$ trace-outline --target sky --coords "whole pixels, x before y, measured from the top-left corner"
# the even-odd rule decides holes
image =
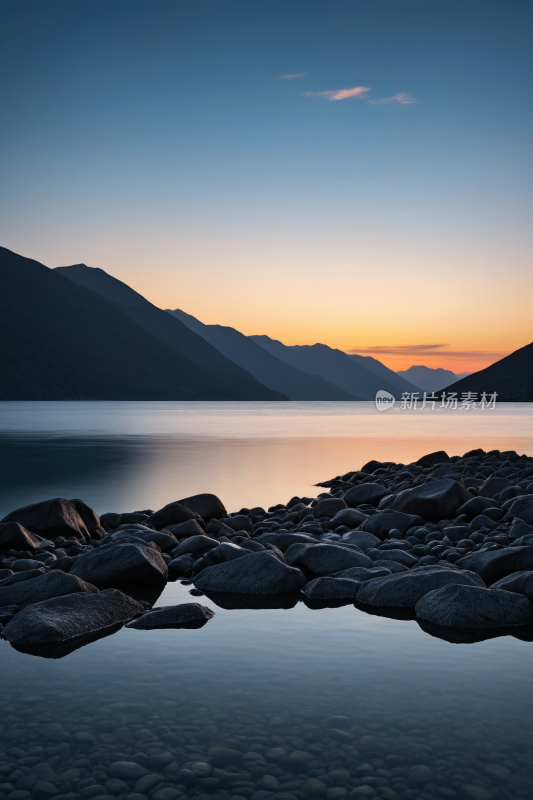
[[[321,342],[351,352],[373,355],[397,371],[418,363],[462,372],[480,369],[533,340],[531,202],[533,7],[529,0],[364,0],[0,0],[0,244],[52,267],[83,263],[106,270],[162,308],[180,308],[206,322],[229,325],[247,334],[266,334],[289,345]]]

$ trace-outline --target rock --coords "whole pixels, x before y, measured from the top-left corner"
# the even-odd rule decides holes
[[[59,570],[66,573],[70,572],[71,567],[75,563],[77,556],[73,557],[66,556],[57,559],[53,562],[53,566],[54,570]]]
[[[511,482],[503,477],[489,477],[486,481],[477,488],[477,497],[494,498],[506,488],[511,486]]]
[[[533,494],[524,494],[522,496],[508,500],[502,506],[506,513],[505,512],[504,521],[510,521],[517,517],[522,521],[533,526]]]
[[[218,761],[222,761],[230,763],[240,760],[242,756],[242,752],[228,747],[220,746],[216,746],[209,747],[208,756]]]
[[[280,763],[286,769],[291,772],[298,773],[302,771],[306,764],[314,758],[311,754],[304,751],[294,751],[282,759]]]
[[[283,531],[261,534],[256,541],[263,544],[271,544],[278,548],[281,552],[285,553],[291,545],[300,543],[309,544],[318,543],[318,538],[311,535],[300,533],[293,533],[281,530]]]
[[[85,502],[79,499],[72,499],[70,502],[74,505],[87,529],[91,538],[97,540],[101,539],[105,532],[99,517],[94,510],[89,507]]]
[[[3,625],[7,624],[15,615],[19,611],[19,607],[17,605],[1,606],[0,609],[0,624]]]
[[[422,787],[433,780],[435,776],[433,770],[422,764],[418,764],[411,767],[407,776],[407,781],[410,786],[417,787]]]
[[[109,773],[112,777],[127,781],[140,779],[148,773],[146,769],[139,765],[133,762],[120,761],[109,764]]]
[[[7,515],[1,522],[17,522],[32,533],[47,538],[52,538],[60,536],[68,537],[73,536],[79,539],[90,539],[89,533],[78,511],[71,501],[58,498],[29,505],[16,510]]]
[[[44,573],[32,578],[7,585],[0,586],[0,606],[15,605],[22,607],[73,593],[97,593],[99,589],[78,577],[60,571],[52,570],[50,572]]]
[[[514,540],[521,539],[525,536],[533,536],[533,526],[521,521],[519,521],[515,517],[508,533],[509,539]]]
[[[510,769],[502,765],[496,764],[486,764],[483,771],[487,775],[492,779],[508,781],[510,780],[512,774]]]
[[[17,559],[13,565],[13,571],[18,572],[40,569],[43,565],[41,561],[32,559]]]
[[[13,573],[8,577],[3,579],[0,586],[7,586],[12,585],[21,581],[28,580],[48,573],[45,567],[41,565],[40,567],[32,570],[26,570],[21,572]]]
[[[279,594],[297,590],[304,586],[306,582],[301,571],[281,562],[274,553],[267,551],[255,553],[248,553],[246,558],[236,560],[208,567],[194,580],[195,586],[203,592],[222,592],[248,594]]]
[[[368,504],[377,505],[381,499],[391,493],[388,489],[377,483],[366,483],[351,488],[346,491],[343,498],[346,504],[351,507],[355,507],[361,504]]]
[[[404,550],[392,548],[384,550],[376,549],[367,550],[367,555],[375,561],[379,560],[382,562],[387,561],[391,561],[399,563],[409,568],[416,566],[419,562],[419,559]]]
[[[390,510],[376,512],[361,524],[359,530],[369,532],[381,540],[386,540],[390,530],[395,529],[404,535],[407,530],[418,525],[423,525],[424,521],[420,515],[407,514],[400,511]]]
[[[377,469],[388,466],[392,464],[392,462],[382,462],[375,460],[371,460],[361,468],[361,472],[368,474],[373,474]]]
[[[304,794],[314,796],[326,795],[327,790],[327,786],[321,781],[317,778],[309,777],[302,786],[301,790]]]
[[[136,781],[134,791],[141,794],[146,795],[156,787],[160,783],[164,782],[164,778],[160,775],[156,773],[149,774],[145,774]]]
[[[382,568],[386,569],[394,574],[407,572],[410,568],[394,560],[379,559],[373,562],[373,568]]]
[[[202,535],[193,536],[183,540],[172,552],[172,557],[175,558],[189,553],[197,555],[220,546],[219,542],[202,533]]]
[[[459,792],[463,800],[492,800],[493,795],[486,789],[480,786],[473,784],[465,784],[467,783],[461,785]]]
[[[437,625],[452,628],[496,628],[530,624],[533,619],[532,607],[530,601],[521,595],[499,590],[485,589],[471,585],[448,585],[425,594],[418,602],[415,609],[417,617]]]
[[[193,567],[194,572],[197,573],[213,565],[227,562],[242,558],[250,555],[250,551],[238,545],[228,542],[221,542],[218,547],[210,550],[201,558],[196,561]]]
[[[337,513],[339,511],[347,507],[346,502],[341,498],[325,498],[317,503],[314,507],[311,508],[311,512],[316,519],[323,517],[333,518]]]
[[[524,596],[533,601],[533,570],[525,570],[513,573],[497,581],[490,586],[494,590],[499,589],[524,595]]]
[[[443,478],[434,480],[430,480],[411,489],[406,489],[398,494],[389,509],[419,516],[424,520],[437,522],[444,519],[452,519],[458,509],[471,498],[470,492],[458,481],[448,478]]]
[[[38,538],[19,523],[17,522],[4,522],[0,524],[0,550],[6,550],[10,549],[19,550],[38,550],[40,543],[40,538]]]
[[[334,577],[319,577],[307,583],[301,591],[307,598],[315,600],[330,599],[334,600],[347,598],[351,599],[356,597],[358,590],[362,586],[362,582],[355,579]]]
[[[114,625],[126,622],[145,611],[143,606],[116,589],[108,589],[104,591],[93,593],[82,591],[32,604],[20,611],[4,629],[4,637],[13,644],[42,644],[56,642],[64,642],[79,636],[86,636]],[[118,774],[113,777],[123,777]]]
[[[533,567],[533,545],[523,547],[518,546],[489,551],[480,551],[468,554],[455,563],[460,569],[469,570],[477,573],[488,586],[515,572],[526,570]]]
[[[442,532],[452,543],[457,543],[463,539],[467,539],[470,532],[472,532],[471,528],[467,526],[457,525],[445,527]]]
[[[354,531],[350,531],[342,535],[341,542],[344,543],[349,543],[357,545],[361,550],[366,552],[369,549],[378,547],[381,543],[381,539],[374,535],[360,530],[356,530]]]
[[[178,539],[182,539],[198,535],[204,535],[205,533],[204,529],[202,528],[197,519],[189,519],[180,523],[165,526],[165,530],[169,531],[173,535]]]
[[[248,516],[239,514],[232,517],[227,517],[221,520],[223,523],[234,531],[246,531],[251,532],[253,528],[252,522]]]
[[[317,577],[328,575],[353,567],[372,567],[372,561],[364,554],[354,550],[334,544],[317,544],[315,545],[304,545],[292,558],[287,554],[287,563],[304,571],[306,575]]]
[[[330,521],[331,527],[336,528],[344,525],[350,528],[355,529],[369,517],[361,511],[359,511],[354,508],[343,508],[335,514],[335,515]]]
[[[428,468],[438,464],[450,462],[450,458],[445,451],[437,451],[423,456],[415,462],[419,466],[424,468]]]
[[[102,546],[97,549],[84,553],[78,557],[75,563],[71,568],[69,575],[76,575],[84,580],[97,584],[120,583],[133,583],[137,581],[162,580],[166,579],[168,574],[167,566],[160,552],[148,547],[135,544],[114,544],[107,546]]]
[[[139,525],[134,527],[122,529],[111,536],[112,541],[119,541],[123,538],[123,534],[130,534],[142,543],[143,542],[147,543],[152,542],[156,544],[162,552],[169,552],[177,547],[178,543],[177,539],[169,532],[151,530]]]
[[[215,519],[219,520],[227,516],[227,512],[222,502],[216,495],[205,493],[186,498],[178,501],[183,505],[190,509],[201,517],[206,522],[211,519]]]
[[[458,516],[463,514],[467,515],[471,519],[484,512],[488,508],[493,507],[494,504],[492,500],[487,497],[473,497],[457,509],[456,514]]]
[[[462,538],[466,538],[466,536],[470,534],[482,529],[490,529],[496,527],[497,523],[485,515],[481,514],[473,518],[469,526],[467,535],[465,536],[461,535],[458,539],[451,539],[446,528],[444,532],[452,542],[458,541]]]
[[[168,565],[168,570],[169,578],[173,579],[188,574],[190,569],[192,571],[195,564],[195,557],[191,554],[186,554],[170,561]]]
[[[144,614],[140,617],[127,624],[126,627],[144,630],[171,628],[175,628],[198,623],[204,623],[216,614],[209,608],[196,603],[187,603],[173,606],[169,606],[156,608]]]
[[[123,515],[119,513],[112,512],[108,512],[100,516],[100,523],[106,531],[114,530],[119,527],[123,520]]]
[[[338,578],[342,577],[349,578],[362,582],[376,578],[392,574],[390,570],[386,568],[372,566],[371,568],[359,567],[352,567],[333,574],[329,577]]]
[[[184,505],[179,501],[174,501],[155,512],[146,519],[144,523],[152,525],[157,530],[165,528],[170,530],[170,526],[192,520],[196,520],[203,530],[203,520],[195,511]]]
[[[395,607],[414,608],[419,600],[429,592],[449,584],[480,585],[478,576],[456,570],[433,566],[418,567],[407,572],[392,575],[367,581],[363,584],[357,596],[358,602],[366,605],[386,607]]]

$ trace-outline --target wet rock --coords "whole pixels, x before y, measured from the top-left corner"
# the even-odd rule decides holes
[[[209,608],[196,603],[188,603],[171,606],[156,608],[144,614],[140,617],[127,624],[126,627],[143,630],[147,630],[182,627],[199,623],[203,624],[214,616],[216,613]]]
[[[470,586],[481,585],[477,575],[440,567],[427,566],[429,567],[418,567],[407,572],[391,575],[365,582],[359,591],[357,597],[359,603],[373,606],[414,608],[422,597],[429,592],[450,584],[462,584]]]
[[[351,507],[355,507],[362,504],[366,504],[377,505],[382,498],[390,494],[390,490],[377,483],[367,483],[348,489],[345,493],[343,498],[346,504]]]
[[[87,581],[98,584],[127,583],[139,581],[145,581],[166,579],[168,574],[167,566],[160,552],[148,547],[135,544],[114,544],[84,553],[78,557],[69,574],[78,576]]]
[[[33,604],[20,611],[4,629],[4,635],[11,643],[22,644],[40,644],[67,641],[76,637],[87,635],[130,620],[144,611],[143,606],[115,589],[108,589],[99,593],[79,592]]]
[[[456,564],[459,568],[476,572],[484,581],[487,587],[501,579],[516,572],[533,568],[533,545],[523,547],[507,547],[499,550],[481,551],[469,554],[458,560]]]
[[[193,571],[197,573],[213,565],[227,562],[242,558],[250,555],[250,551],[230,542],[221,542],[218,547],[210,550],[201,558],[196,561],[193,567]]]
[[[47,538],[62,536],[68,537],[74,536],[78,539],[90,539],[89,533],[78,511],[71,501],[58,498],[29,505],[11,512],[0,522],[17,522],[32,533]]]
[[[23,580],[6,585],[0,586],[0,606],[16,605],[22,608],[26,606],[73,593],[97,593],[99,589],[80,578],[60,571],[53,570],[27,580]]]
[[[346,599],[355,598],[359,589],[362,585],[361,581],[348,578],[320,577],[308,582],[301,591],[303,595],[310,599]]]
[[[188,554],[192,554],[196,555],[204,553],[209,550],[219,547],[219,542],[202,533],[202,535],[198,535],[192,536],[184,540],[176,547],[172,551],[172,557],[177,558],[182,555]]]
[[[496,582],[491,585],[492,590],[499,589],[524,595],[524,596],[533,601],[533,570],[526,570],[515,572]]]
[[[369,517],[368,515],[354,508],[343,508],[335,514],[335,515],[330,521],[331,526],[335,529],[341,526],[345,526],[352,529],[356,528]]]
[[[404,513],[400,511],[390,510],[379,511],[379,510],[362,523],[359,530],[365,531],[372,534],[383,541],[388,537],[390,530],[395,529],[403,536],[408,529],[418,525],[423,525],[424,520],[418,515]]]
[[[160,530],[164,528],[171,530],[171,526],[193,520],[197,521],[203,530],[204,526],[204,522],[200,515],[190,508],[184,505],[179,500],[168,504],[151,515],[145,521],[146,523],[152,525],[155,529]]]
[[[37,537],[18,522],[2,522],[0,525],[0,550],[6,550],[10,549],[28,551],[38,550],[41,540]]]
[[[381,539],[374,535],[360,530],[352,530],[342,535],[341,542],[344,543],[349,543],[357,545],[362,551],[366,552],[368,549],[377,547],[381,543]]]
[[[178,502],[190,509],[200,516],[206,522],[211,519],[215,519],[219,520],[227,516],[227,512],[221,500],[216,495],[212,494],[204,493],[185,498]]]
[[[323,517],[333,518],[339,511],[346,508],[347,506],[346,502],[341,498],[327,498],[318,502],[311,510],[311,512],[316,519]]]
[[[301,571],[281,562],[274,553],[267,551],[255,553],[247,553],[247,557],[205,568],[194,580],[195,586],[203,592],[220,592],[250,594],[279,594],[297,590],[304,586],[306,582]]]
[[[362,553],[336,544],[317,544],[315,545],[304,545],[294,556],[287,554],[287,562],[292,566],[302,569],[306,575],[317,577],[328,575],[353,567],[372,567],[372,560]]]
[[[436,522],[445,519],[452,519],[458,509],[471,498],[470,492],[458,481],[447,478],[442,478],[435,480],[430,480],[411,489],[406,489],[398,494],[389,508],[398,511],[419,516],[425,520]]]
[[[277,532],[263,534],[258,537],[257,542],[264,544],[272,544],[282,552],[285,553],[291,545],[300,543],[301,544],[310,544],[317,543],[318,541],[317,537],[302,533],[292,533],[285,531]]]
[[[381,562],[386,561],[391,561],[399,563],[409,568],[415,567],[419,563],[419,559],[410,553],[400,549],[391,548],[386,550],[376,549],[367,550],[367,555],[375,561],[380,560]]]
[[[521,595],[499,590],[484,589],[476,586],[458,585],[448,585],[428,593],[419,600],[415,608],[417,617],[437,625],[452,628],[494,628],[529,624],[533,619],[532,606],[529,600]]]

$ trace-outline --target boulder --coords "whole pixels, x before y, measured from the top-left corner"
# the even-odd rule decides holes
[[[194,581],[196,587],[204,592],[222,592],[248,594],[279,594],[298,590],[304,586],[306,581],[300,570],[283,563],[270,550],[256,553],[249,553],[245,559],[239,559],[209,567],[202,571]]]
[[[331,518],[330,523],[333,528],[344,526],[354,529],[358,527],[363,522],[368,519],[368,515],[364,514],[364,513],[353,508],[345,508],[337,512],[333,518]]]
[[[18,550],[38,550],[41,540],[29,531],[18,522],[5,522],[0,524],[0,550],[7,550],[11,549]]]
[[[521,594],[528,598],[529,600],[533,600],[533,570],[525,570],[513,573],[492,584],[491,588],[494,590],[498,589]]]
[[[239,514],[232,517],[226,517],[221,520],[223,523],[234,531],[244,531],[251,532],[253,529],[253,525],[249,517],[243,514]]]
[[[126,625],[126,627],[144,630],[176,628],[200,625],[204,624],[216,614],[209,608],[196,603],[186,603],[184,604],[155,608],[139,617]]]
[[[167,566],[160,552],[152,547],[136,544],[126,543],[102,546],[94,550],[84,553],[77,558],[75,563],[71,568],[69,575],[75,575],[89,582],[99,584],[124,583],[166,579],[168,574]]]
[[[402,573],[409,571],[409,567],[403,564],[393,560],[379,559],[373,562],[372,567],[375,569],[381,568],[386,569],[393,574]]]
[[[100,523],[106,531],[115,530],[122,523],[123,519],[123,515],[119,513],[111,512],[107,512],[100,516]]]
[[[328,575],[353,567],[372,567],[372,560],[362,553],[336,544],[317,544],[315,545],[303,545],[302,549],[290,556],[287,553],[287,563],[302,570],[307,575],[315,577]]]
[[[421,566],[404,573],[390,575],[365,582],[359,592],[357,598],[359,603],[374,606],[414,608],[420,598],[429,592],[449,584],[461,584],[470,586],[483,585],[478,576],[456,570],[433,566]]]
[[[85,525],[91,538],[97,540],[101,539],[105,532],[99,517],[94,510],[89,507],[85,502],[79,499],[72,499],[70,502],[74,505]]]
[[[386,467],[387,466],[392,465],[392,462],[380,462],[376,460],[371,460],[364,465],[361,469],[361,472],[365,473],[366,475],[374,473],[377,469]]]
[[[417,525],[423,525],[424,520],[418,515],[409,514],[393,510],[377,511],[366,519],[358,529],[372,534],[381,540],[387,539],[390,530],[395,529],[403,535],[408,529]]]
[[[6,639],[15,644],[43,644],[55,642],[63,642],[76,637],[87,635],[130,620],[144,611],[143,605],[115,589],[108,589],[99,593],[92,587],[95,593],[90,593],[86,590],[36,603],[23,609],[8,623],[3,632]]]
[[[10,575],[2,579],[0,586],[7,586],[21,581],[28,580],[41,575],[48,574],[47,570],[44,566],[40,565],[39,568],[32,570],[27,570],[14,573],[10,571]]]
[[[309,599],[316,600],[326,600],[355,599],[362,582],[352,578],[332,577],[319,577],[307,583],[302,590],[302,594]]]
[[[479,497],[473,497],[457,509],[456,516],[464,514],[471,519],[483,513],[486,509],[494,506],[494,502],[491,498]]]
[[[191,520],[196,520],[203,530],[203,519],[193,510],[187,506],[183,505],[180,501],[174,501],[155,512],[146,519],[145,523],[152,525],[155,529],[160,530],[164,528],[170,529],[171,526]]]
[[[502,549],[489,551],[479,551],[467,555],[457,561],[455,565],[461,569],[475,571],[488,586],[515,572],[529,569],[533,567],[533,545],[508,547]]]
[[[174,579],[191,573],[195,564],[195,556],[189,554],[177,557],[168,563],[168,570],[169,578]]]
[[[31,559],[27,558],[28,559],[18,559],[14,561],[13,566],[13,570],[17,572],[22,571],[26,571],[38,569],[44,565],[40,560]]]
[[[381,562],[386,561],[390,561],[399,563],[409,568],[415,567],[419,563],[419,559],[407,551],[400,549],[391,548],[386,550],[376,549],[367,550],[367,555],[374,561],[380,560]]]
[[[169,532],[180,540],[188,537],[205,534],[204,530],[196,519],[190,519],[180,523],[165,526],[164,530]]]
[[[490,477],[486,480],[477,489],[477,496],[491,499],[497,496],[507,487],[511,486],[511,482],[507,479],[503,477]]]
[[[520,539],[525,536],[529,536],[533,535],[533,526],[521,521],[516,518],[514,518],[510,529],[508,533],[509,539],[514,540]]]
[[[439,521],[445,519],[452,519],[459,508],[471,498],[470,492],[458,481],[448,478],[432,480],[401,492],[396,497],[389,509],[419,516],[424,520],[431,521]]]
[[[373,567],[369,568],[363,567],[352,567],[333,574],[329,577],[340,578],[340,577],[349,578],[362,582],[360,583],[379,577],[383,577],[387,575],[392,575],[391,570],[383,567]]]
[[[110,538],[114,541],[119,541],[124,539],[124,534],[129,534],[141,542],[151,542],[156,544],[162,552],[169,552],[177,547],[179,541],[169,532],[152,530],[141,525],[121,528],[116,532],[112,534]]]
[[[201,534],[185,539],[176,547],[172,550],[172,557],[177,558],[188,553],[198,555],[220,546],[218,541],[204,534]]]
[[[423,456],[415,462],[419,466],[424,468],[428,468],[442,463],[446,463],[450,461],[450,457],[448,455],[445,451],[437,451]]]
[[[344,500],[347,505],[351,507],[355,507],[361,504],[368,504],[377,505],[381,499],[391,493],[388,489],[377,483],[365,483],[347,490],[344,495]]]
[[[505,521],[510,521],[517,518],[528,524],[533,525],[533,494],[525,494],[519,497],[510,499],[503,504],[503,508],[506,512],[504,518]]]
[[[377,547],[382,542],[379,538],[370,533],[363,531],[358,530],[354,531],[350,531],[342,535],[341,542],[344,543],[356,544],[360,549],[366,552],[368,549]]]
[[[257,539],[258,542],[264,544],[271,544],[278,548],[283,553],[292,545],[296,543],[305,543],[309,544],[318,543],[318,538],[310,534],[288,532],[288,531],[281,530],[276,532],[262,534]]]
[[[339,511],[347,507],[346,502],[341,498],[326,498],[319,501],[316,505],[312,507],[311,512],[316,519],[323,517],[333,518],[337,513]]]
[[[221,519],[227,516],[227,512],[221,500],[215,494],[204,493],[185,498],[179,501],[183,505],[190,509],[201,517],[206,522],[211,519]]]
[[[418,618],[441,626],[453,628],[495,628],[530,624],[533,620],[532,605],[526,597],[515,593],[483,588],[471,585],[455,585],[446,586],[427,593],[416,603],[416,614]]]
[[[7,515],[1,522],[17,522],[29,531],[45,538],[52,538],[60,536],[69,537],[73,536],[79,539],[90,539],[89,533],[78,511],[71,501],[60,498],[57,498],[29,505],[16,510]]]
[[[73,593],[98,593],[98,589],[94,586],[80,578],[57,570],[51,571],[26,580],[22,580],[6,585],[0,586],[0,606],[9,605],[17,605],[21,607]]]
[[[250,551],[236,544],[228,542],[221,542],[219,546],[208,551],[201,558],[196,561],[193,567],[194,572],[198,573],[202,570],[214,565],[231,561],[250,555]]]

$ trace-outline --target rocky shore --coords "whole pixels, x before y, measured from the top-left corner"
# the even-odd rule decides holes
[[[80,500],[54,499],[22,508],[7,515],[0,524],[0,620],[3,637],[18,649],[57,656],[126,625],[137,629],[200,627],[214,615],[212,608],[196,603],[160,608],[154,605],[167,580],[183,579],[195,585],[191,594],[210,598],[222,606],[292,606],[301,598],[310,608],[353,603],[369,613],[416,618],[426,631],[457,642],[510,633],[524,639],[533,638],[533,458],[513,452],[479,450],[450,458],[445,452],[431,453],[408,465],[371,461],[360,469],[318,484],[322,491],[315,497],[297,497],[268,509],[257,507],[228,514],[221,500],[210,493],[184,498],[155,511],[97,514]]]

